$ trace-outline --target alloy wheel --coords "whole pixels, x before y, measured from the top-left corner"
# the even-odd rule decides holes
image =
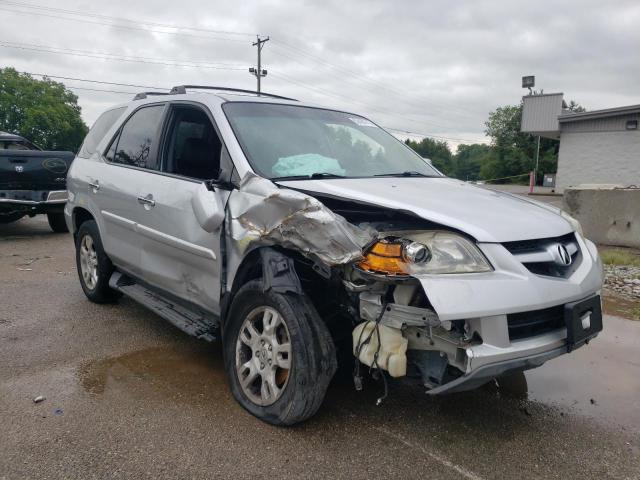
[[[242,391],[256,405],[266,406],[272,404],[281,397],[287,385],[292,364],[291,343],[289,332],[283,317],[278,311],[271,307],[261,306],[251,311],[246,317],[241,326],[236,343],[236,372]]]
[[[80,264],[82,277],[87,288],[93,290],[96,286],[98,279],[98,261],[93,239],[90,235],[85,235],[80,242]]]

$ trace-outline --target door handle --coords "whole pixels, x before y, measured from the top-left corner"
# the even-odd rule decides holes
[[[137,198],[138,202],[146,207],[154,207],[155,205],[155,200],[153,200],[153,195],[149,194],[145,196],[138,196]]]
[[[98,193],[96,192],[100,189],[100,185],[98,180],[94,180],[96,181],[90,182],[88,183],[89,187],[93,190],[93,193]]]

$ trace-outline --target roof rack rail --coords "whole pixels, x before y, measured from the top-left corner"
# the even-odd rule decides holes
[[[162,92],[150,91],[148,92],[141,92],[135,95],[133,99],[134,101],[137,100],[146,99],[148,96],[153,95],[168,95],[170,94],[166,92]]]
[[[185,94],[187,89],[201,89],[221,91],[236,92],[253,94],[266,97],[281,99],[283,100],[298,101],[297,99],[282,96],[268,93],[249,90],[226,87],[207,86],[199,85],[181,85],[179,86],[174,86],[169,93],[172,94]]]

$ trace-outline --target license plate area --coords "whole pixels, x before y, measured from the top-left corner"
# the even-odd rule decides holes
[[[589,339],[602,330],[602,313],[600,296],[595,296],[587,299],[575,302],[569,303],[565,305],[565,320],[567,332],[567,341],[568,351],[571,351],[587,342]]]

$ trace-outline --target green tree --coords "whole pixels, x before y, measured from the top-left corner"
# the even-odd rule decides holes
[[[77,97],[62,84],[49,79],[37,80],[26,74],[22,74],[11,68],[0,69],[0,130],[18,134],[27,138],[42,148],[49,150],[66,150],[77,151],[88,130],[80,115],[81,109],[77,102]]]
[[[421,156],[430,159],[435,167],[446,175],[450,176],[455,173],[455,167],[453,161],[453,155],[446,141],[442,140],[435,140],[431,138],[424,138],[419,142],[408,139],[404,142]]]
[[[471,181],[481,179],[480,174],[482,166],[492,161],[495,156],[494,148],[489,145],[483,144],[462,144],[458,146],[454,159],[455,170],[453,176],[458,179]]]

